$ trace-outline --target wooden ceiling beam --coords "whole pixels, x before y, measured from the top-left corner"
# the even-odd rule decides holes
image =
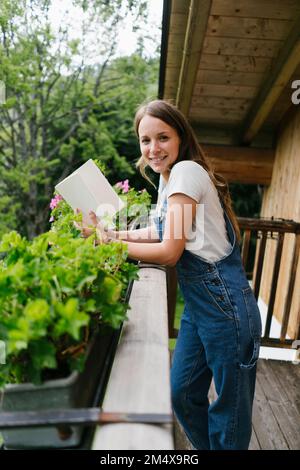
[[[290,33],[277,59],[273,68],[270,72],[268,78],[262,87],[255,100],[246,118],[242,127],[241,137],[240,141],[244,143],[250,143],[263,125],[280,95],[289,82],[294,72],[300,63],[300,16],[298,16]]]
[[[215,171],[219,173],[229,182],[237,182],[245,184],[251,184],[270,185],[271,181],[275,155],[275,151],[271,149],[244,147],[207,145],[202,145],[202,146],[212,165]]]
[[[186,115],[188,115],[192,96],[195,84],[202,51],[209,16],[211,8],[212,0],[190,0],[190,4],[188,21],[183,52],[176,99],[176,104],[181,111]]]

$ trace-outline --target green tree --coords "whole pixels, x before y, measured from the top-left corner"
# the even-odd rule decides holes
[[[3,0],[0,9],[0,79],[6,84],[7,96],[6,103],[0,107],[0,209],[3,216],[0,222],[0,233],[15,227],[30,238],[46,230],[48,221],[48,207],[54,184],[88,158],[99,158],[105,161],[112,176],[119,179],[134,173],[128,160],[135,159],[137,154],[124,158],[127,137],[134,153],[138,151],[133,143],[132,123],[128,133],[129,113],[131,118],[136,105],[155,90],[149,88],[147,80],[153,80],[153,73],[147,73],[148,61],[138,54],[131,58],[115,59],[118,31],[129,12],[135,16],[137,24],[142,24],[147,2],[125,0],[99,1],[72,0],[73,6],[78,10],[81,21],[76,37],[71,35],[71,26],[63,21],[54,33],[50,20],[51,0]]]

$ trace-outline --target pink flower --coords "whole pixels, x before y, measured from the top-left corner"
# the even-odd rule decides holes
[[[121,189],[122,189],[123,194],[128,192],[130,188],[129,184],[129,180],[127,179],[122,182],[123,181],[121,181],[115,184],[116,188]]]
[[[128,192],[130,187],[129,186],[129,182],[127,178],[123,183],[123,193],[127,193]]]
[[[50,209],[52,210],[55,209],[59,202],[63,199],[61,195],[55,195],[55,197],[51,199],[50,205]]]
[[[53,222],[54,221],[54,217],[52,215],[49,220],[49,222]]]

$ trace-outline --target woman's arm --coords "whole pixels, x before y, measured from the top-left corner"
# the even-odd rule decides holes
[[[197,204],[195,200],[181,193],[177,193],[168,198],[168,208],[166,216],[166,221],[163,241],[160,243],[133,243],[130,241],[122,241],[127,245],[130,258],[141,261],[166,265],[174,266],[180,257],[184,249],[186,241],[186,237],[191,227],[196,214]]]
[[[110,238],[118,240],[123,240],[131,242],[146,243],[156,243],[160,241],[155,225],[151,225],[144,228],[133,230],[117,231],[108,229],[107,233]]]
[[[83,223],[74,222],[74,226],[79,230],[84,238],[87,238],[92,235],[95,231],[96,226],[102,231],[104,236],[114,240],[124,240],[132,242],[156,243],[160,241],[156,228],[154,224],[141,229],[120,231],[116,231],[111,229],[106,230],[101,223],[98,222],[95,213],[91,210],[89,214],[91,219],[94,226],[93,228],[89,226],[84,226]],[[79,210],[76,211],[79,212]]]

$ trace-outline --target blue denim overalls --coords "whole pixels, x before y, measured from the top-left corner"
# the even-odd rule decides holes
[[[172,404],[176,415],[195,449],[209,449],[213,450],[228,449],[248,449],[251,435],[252,407],[254,395],[256,372],[256,364],[259,354],[261,331],[261,322],[259,310],[251,288],[248,282],[242,265],[239,248],[233,227],[224,210],[227,232],[232,247],[229,254],[217,262],[208,262],[187,250],[184,251],[176,266],[179,285],[185,301],[185,305],[172,362],[171,379]],[[209,405],[208,392],[213,377],[218,398]],[[161,241],[163,236],[165,216],[154,219]],[[166,213],[167,200],[163,206]]]

